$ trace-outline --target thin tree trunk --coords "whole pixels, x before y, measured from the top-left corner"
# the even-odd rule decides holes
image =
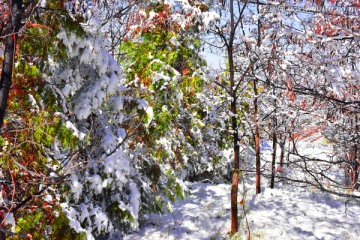
[[[357,143],[354,148],[354,163],[353,178],[353,186],[357,183],[359,174],[358,170],[359,164],[357,160],[357,153],[358,149],[357,148]]]
[[[254,125],[255,143],[255,148],[256,168],[256,194],[261,193],[261,185],[260,158],[260,138],[258,122],[258,105],[257,101],[258,99],[257,95],[258,95],[257,87],[255,79],[253,82],[254,86],[254,91],[255,95],[254,102],[254,119],[255,127]]]
[[[239,155],[240,153],[238,128],[237,117],[237,99],[235,87],[234,62],[233,49],[233,45],[235,34],[235,28],[234,8],[233,1],[230,1],[230,26],[231,30],[229,42],[227,46],[228,55],[229,71],[230,94],[232,99],[231,106],[231,111],[233,115],[231,118],[233,134],[233,145],[234,149],[233,170],[232,182],[231,193],[231,232],[233,233],[238,232],[239,228],[238,215],[238,192],[239,170],[240,166]]]
[[[274,115],[272,119],[273,124],[272,129],[272,142],[273,140],[272,154],[271,173],[271,177],[270,188],[272,189],[274,188],[275,176],[276,171],[275,167],[277,148],[277,131],[276,133],[277,127],[277,115],[276,117],[277,103],[275,98],[274,101],[274,107],[275,107],[274,111]],[[275,97],[276,92],[274,87],[273,89],[273,93]]]
[[[288,149],[286,157],[287,163],[288,164],[289,163],[290,155],[290,140],[289,143],[287,145],[287,149]]]
[[[239,170],[240,166],[239,156],[240,152],[238,128],[236,113],[237,109],[236,108],[236,103],[237,99],[234,95],[231,105],[231,111],[234,115],[231,117],[233,133],[234,156],[233,163],[233,174],[232,178],[231,199],[231,232],[234,232],[233,233],[238,231],[238,209],[237,200],[238,192]]]
[[[271,181],[270,188],[272,189],[274,188],[275,172],[275,163],[277,147],[277,137],[275,129],[273,131],[273,137],[272,135],[273,142],[273,146],[272,159],[271,170],[272,168],[271,177]]]
[[[254,121],[255,127],[254,125],[255,143],[255,148],[256,168],[256,192],[257,194],[261,193],[261,187],[260,156],[260,136],[258,122],[258,92],[257,88],[256,79],[253,80],[254,88],[254,92],[255,96],[254,101]],[[261,25],[260,18],[258,18],[257,23],[257,47],[260,47],[261,43]],[[257,13],[260,14],[260,9],[259,0],[257,0]]]
[[[236,91],[232,90],[232,96],[231,111],[233,115],[231,118],[233,134],[234,157],[233,161],[233,174],[232,178],[231,199],[231,233],[238,232],[239,227],[238,226],[238,207],[237,203],[238,189],[239,173],[240,163],[239,159],[240,151],[239,141],[240,141],[238,132],[237,113],[237,104]],[[234,74],[233,57],[232,48],[230,48],[228,52],[229,52],[230,79],[230,81],[232,88],[233,89],[235,79],[234,78]]]
[[[283,168],[284,152],[285,146],[285,142],[281,142],[280,146],[280,150],[279,163],[280,168]]]
[[[239,137],[236,129],[234,135],[233,133],[234,147],[234,153],[233,174],[232,178],[231,197],[231,232],[233,233],[238,232],[239,228],[238,217],[238,193],[239,171],[239,162],[240,164],[239,157]],[[233,129],[235,126],[237,130],[237,126],[236,118],[232,116],[232,121]]]
[[[358,180],[359,174],[358,167],[359,169],[358,154],[358,144],[355,138],[354,154],[353,161],[354,161],[353,180],[352,184],[354,188]],[[356,115],[355,118],[355,132],[358,133],[359,133],[358,121],[358,117]]]
[[[0,134],[3,125],[7,107],[7,104],[10,88],[12,84],[12,78],[13,68],[15,56],[15,50],[18,32],[22,26],[21,22],[21,18],[23,10],[22,7],[22,0],[13,0],[12,2],[10,23],[8,27],[6,32],[8,35],[5,42],[5,50],[2,70],[0,84]]]
[[[0,240],[6,240],[6,233],[2,231],[0,231]],[[0,223],[2,223],[4,219],[2,219],[4,218],[0,216]]]

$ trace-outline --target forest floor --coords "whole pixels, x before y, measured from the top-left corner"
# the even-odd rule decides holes
[[[275,189],[269,189],[267,179],[263,178],[262,185],[262,194],[255,195],[253,176],[251,176],[240,186],[239,199],[245,198],[244,205],[239,205],[239,213],[241,221],[239,235],[230,238],[228,234],[230,227],[230,184],[188,183],[189,195],[185,200],[179,200],[173,204],[173,211],[160,215],[156,214],[150,215],[138,232],[125,236],[125,240],[157,240],[168,239],[175,240],[239,239],[248,239],[249,233],[251,239],[302,240],[358,240],[360,235],[360,202],[353,199],[339,197],[307,186],[293,185],[283,182],[278,182]],[[317,155],[321,155],[320,150],[324,153],[323,149],[326,144],[321,144],[321,139],[314,142],[307,142],[303,147],[307,151]],[[270,149],[268,155],[264,154],[265,159],[269,157]],[[246,193],[243,197],[244,188]]]

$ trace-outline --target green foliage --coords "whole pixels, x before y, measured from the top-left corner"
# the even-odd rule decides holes
[[[132,224],[136,222],[136,218],[135,220],[134,218],[128,210],[119,208],[118,204],[116,203],[114,203],[110,205],[108,209],[109,212],[113,218],[117,218],[118,221],[124,223]]]
[[[37,23],[26,25],[18,39],[17,51],[17,61],[14,68],[13,83],[9,98],[9,105],[7,111],[8,117],[5,123],[0,140],[1,152],[0,165],[5,167],[3,173],[5,178],[21,183],[16,188],[12,201],[20,202],[39,191],[39,185],[44,183],[45,179],[50,172],[54,171],[51,166],[60,164],[54,158],[53,149],[55,142],[62,151],[69,151],[78,149],[79,141],[72,131],[66,127],[64,120],[54,113],[62,111],[62,107],[57,96],[48,88],[46,78],[51,74],[48,70],[49,65],[53,62],[65,61],[67,56],[66,49],[56,37],[60,29],[65,29],[81,36],[85,34],[81,26],[70,17],[62,8],[61,1],[50,0],[45,3],[47,9],[57,9],[49,11],[45,10],[32,13],[32,21]],[[54,206],[59,202],[55,202],[50,208],[42,198],[30,202],[35,210],[22,209],[17,212],[17,224],[16,231],[30,233],[34,239],[85,239],[85,233],[77,233],[70,229],[68,220],[61,210]],[[6,196],[12,196],[14,188],[10,185],[4,188]],[[67,188],[58,187],[56,190],[58,194],[63,194],[62,190]]]
[[[181,186],[177,180],[175,175],[172,170],[168,169],[166,172],[167,180],[165,191],[166,195],[171,202],[174,202],[176,198],[184,199],[185,197],[184,192]]]
[[[50,214],[41,209],[30,212],[17,220],[16,232],[28,233],[32,235],[32,239],[37,240],[54,239],[75,240],[85,240],[85,233],[76,233],[72,228],[71,230],[68,224],[69,222],[64,213],[58,211],[58,216],[52,216],[47,214]],[[13,237],[10,239],[18,239],[17,237]]]
[[[139,88],[136,92],[138,98],[142,98],[148,101],[150,106],[154,109],[154,122],[148,130],[148,133],[159,137],[164,135],[170,129],[179,113],[179,111],[184,105],[189,106],[191,103],[196,101],[194,93],[201,90],[203,84],[200,78],[196,76],[192,77],[188,74],[196,70],[205,63],[200,59],[196,53],[187,46],[187,42],[191,43],[194,39],[187,38],[183,35],[179,36],[177,33],[168,31],[160,31],[158,32],[147,32],[142,34],[140,41],[126,41],[120,46],[120,50],[125,56],[121,62],[128,70],[127,77],[130,84],[138,80],[142,88],[134,84],[134,87]],[[181,44],[170,43],[178,40],[181,38]],[[180,92],[182,97],[175,97]],[[144,119],[146,123],[148,119],[145,115]]]
[[[68,226],[69,221],[66,217],[64,213],[59,213],[59,216],[55,218],[54,222],[49,226],[52,228],[53,233],[52,234],[52,239],[56,239],[73,240],[82,240],[86,239],[86,234],[84,233],[77,233],[72,229]]]
[[[40,209],[39,211],[35,211],[23,217],[18,219],[18,224],[17,224],[19,229],[17,230],[21,230],[29,233],[34,231],[36,226],[39,222],[44,216],[43,212]]]
[[[142,159],[138,161],[140,172],[148,178],[151,191],[145,190],[142,199],[144,203],[141,210],[160,212],[167,206],[167,201],[174,201],[178,198],[184,198],[185,194],[178,179],[184,166],[181,154],[187,154],[194,150],[185,150],[188,145],[182,142],[187,140],[193,148],[199,143],[190,136],[186,137],[192,123],[190,114],[195,112],[195,117],[202,117],[201,108],[197,105],[198,101],[195,94],[203,90],[204,84],[203,79],[194,73],[205,66],[205,61],[199,57],[198,52],[200,41],[196,35],[177,31],[157,25],[155,31],[144,31],[138,39],[124,41],[119,48],[121,55],[120,63],[126,69],[127,84],[132,88],[132,92],[137,98],[146,100],[153,111],[152,121],[150,122],[150,116],[142,110],[136,112],[144,125],[130,141],[143,144],[144,152],[141,153]],[[184,140],[173,134],[174,129],[178,129],[179,133],[186,131]],[[170,147],[163,146],[164,142]],[[196,161],[195,157],[191,160]]]

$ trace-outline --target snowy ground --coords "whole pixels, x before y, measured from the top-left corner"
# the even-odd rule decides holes
[[[323,193],[318,190],[303,186],[291,186],[286,184],[278,183],[275,189],[269,189],[267,181],[263,179],[263,192],[258,195],[254,195],[254,186],[252,176],[245,185],[246,193],[245,208],[250,230],[251,239],[302,240],[340,240],[344,239],[355,240],[360,239],[360,203],[354,200],[341,198],[327,193]],[[177,239],[203,240],[208,239],[230,239],[227,233],[230,229],[230,184],[189,183],[190,193],[187,199],[174,203],[174,209],[172,213],[166,213],[162,215],[150,215],[146,225],[141,227],[139,232],[126,236],[125,240],[135,240],[142,239],[146,240]],[[238,205],[241,219],[240,235],[231,239],[247,239],[247,228],[242,205]],[[239,200],[242,199],[243,186],[240,186]],[[313,153],[320,154],[314,147]],[[315,145],[310,143],[311,148]]]
[[[348,239],[357,240],[360,236],[360,219],[358,216],[360,209],[360,205],[335,198],[327,194],[323,194],[317,191],[310,191],[307,189],[296,188],[292,190],[288,188],[286,189],[280,189],[276,190],[266,189],[263,194],[255,197],[253,202],[250,203],[250,213],[248,217],[251,223],[252,234],[260,238],[267,239],[325,239],[332,240]]]
[[[307,188],[287,188],[277,189],[267,189],[262,193],[254,197],[245,205],[252,239],[303,239],[310,239],[339,240],[343,239],[358,240],[360,235],[360,204],[355,202],[342,200],[330,195],[311,190]],[[144,239],[148,240],[167,239],[229,239],[227,233],[230,227],[229,221],[230,215],[230,200],[229,196],[230,186],[225,184],[214,185],[202,183],[190,184],[191,193],[185,201],[179,201],[174,204],[174,212],[161,215],[152,215],[147,226],[143,227],[139,232],[128,236],[124,239],[131,240]],[[245,221],[242,222],[241,230],[243,234],[246,230]]]
[[[188,198],[183,201],[178,201],[174,203],[174,208],[173,213],[168,213],[161,215],[152,215],[148,221],[148,225],[141,229],[139,233],[130,235],[125,238],[127,240],[133,240],[142,239],[146,240],[171,239],[187,239],[191,240],[198,239],[221,239],[220,236],[225,236],[227,231],[229,230],[230,203],[229,199],[229,185],[223,184],[214,185],[202,183],[189,184],[190,192]]]

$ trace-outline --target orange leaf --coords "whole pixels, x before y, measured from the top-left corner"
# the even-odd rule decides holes
[[[50,31],[52,31],[52,29],[46,26],[40,24],[34,23],[28,23],[24,26],[31,27],[36,27],[48,29]]]

